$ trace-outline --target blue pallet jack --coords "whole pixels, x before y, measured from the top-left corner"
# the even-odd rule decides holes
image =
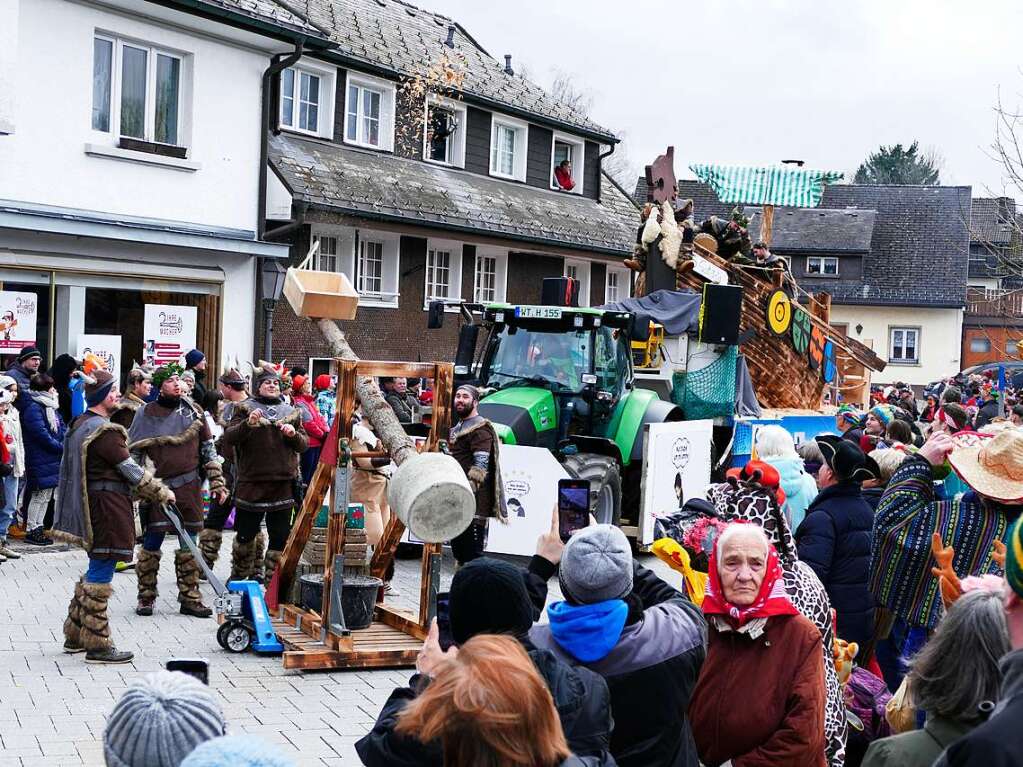
[[[215,592],[214,609],[222,621],[217,632],[217,641],[224,649],[234,653],[241,653],[250,649],[261,654],[279,654],[285,651],[273,628],[261,585],[253,580],[229,581],[225,586],[207,565],[196,544],[185,531],[180,514],[175,504],[165,504],[167,516],[203,571],[208,582]]]

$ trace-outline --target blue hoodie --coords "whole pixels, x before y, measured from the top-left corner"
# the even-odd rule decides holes
[[[803,459],[797,456],[789,458],[775,457],[762,459],[776,469],[780,476],[780,485],[786,496],[786,501],[784,509],[788,517],[791,530],[796,530],[806,515],[806,510],[816,497],[818,493],[816,482],[812,476],[805,471]]]
[[[572,605],[564,601],[552,603],[547,609],[552,636],[563,649],[579,661],[589,663],[602,659],[616,646],[628,616],[628,607],[622,599],[613,599],[585,605]]]

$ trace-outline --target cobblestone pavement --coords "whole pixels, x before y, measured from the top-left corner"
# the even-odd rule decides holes
[[[132,664],[109,666],[85,664],[83,656],[62,653],[62,626],[73,584],[86,568],[85,553],[56,546],[42,550],[14,543],[26,556],[0,564],[0,723],[0,766],[103,765],[102,734],[107,715],[128,684],[143,673],[159,670],[169,657],[202,657],[210,660],[210,686],[216,691],[232,734],[249,733],[290,753],[296,765],[359,765],[353,743],[370,729],[380,708],[394,687],[406,683],[410,670],[315,672],[285,671],[279,657],[226,653],[215,641],[215,622],[179,615],[173,569],[172,542],[167,541],[160,574],[160,595],[153,617],[135,616],[136,579],[133,571],[115,574],[110,613],[113,635],[118,647],[136,653]],[[395,581],[402,595],[393,601],[411,610],[418,598],[419,560],[398,560]],[[216,572],[226,579],[229,567],[231,535],[226,535]],[[442,571],[442,588],[448,588],[454,563],[446,553]],[[557,598],[557,580],[551,580],[552,598]],[[212,590],[205,584],[201,587],[208,602]],[[647,565],[656,559],[644,556]]]

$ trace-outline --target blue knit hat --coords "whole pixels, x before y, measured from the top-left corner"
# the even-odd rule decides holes
[[[116,704],[108,719],[103,737],[105,761],[108,767],[177,767],[198,744],[225,734],[226,726],[221,708],[210,688],[185,673],[161,671],[146,676],[131,685]]]
[[[182,762],[180,767],[294,767],[294,763],[278,748],[250,736],[222,736],[202,743]]]
[[[191,349],[185,356],[186,369],[190,369],[193,368],[205,359],[204,353],[197,349]]]

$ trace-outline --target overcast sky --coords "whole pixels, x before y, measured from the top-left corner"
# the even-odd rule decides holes
[[[942,183],[973,185],[975,197],[1003,188],[1001,169],[986,153],[994,138],[997,94],[1012,107],[1023,104],[1023,3],[1007,1],[951,2],[947,0],[736,0],[693,3],[682,0],[513,0],[501,4],[474,0],[413,0],[423,7],[455,18],[496,59],[510,52],[514,64],[526,64],[534,80],[547,87],[556,68],[568,73],[595,98],[591,116],[600,124],[625,134],[625,149],[637,169],[674,143],[677,175],[690,178],[689,163],[765,164],[798,157],[814,167],[852,172],[877,145],[916,141],[943,156]],[[1008,191],[1023,200],[1023,190]]]

